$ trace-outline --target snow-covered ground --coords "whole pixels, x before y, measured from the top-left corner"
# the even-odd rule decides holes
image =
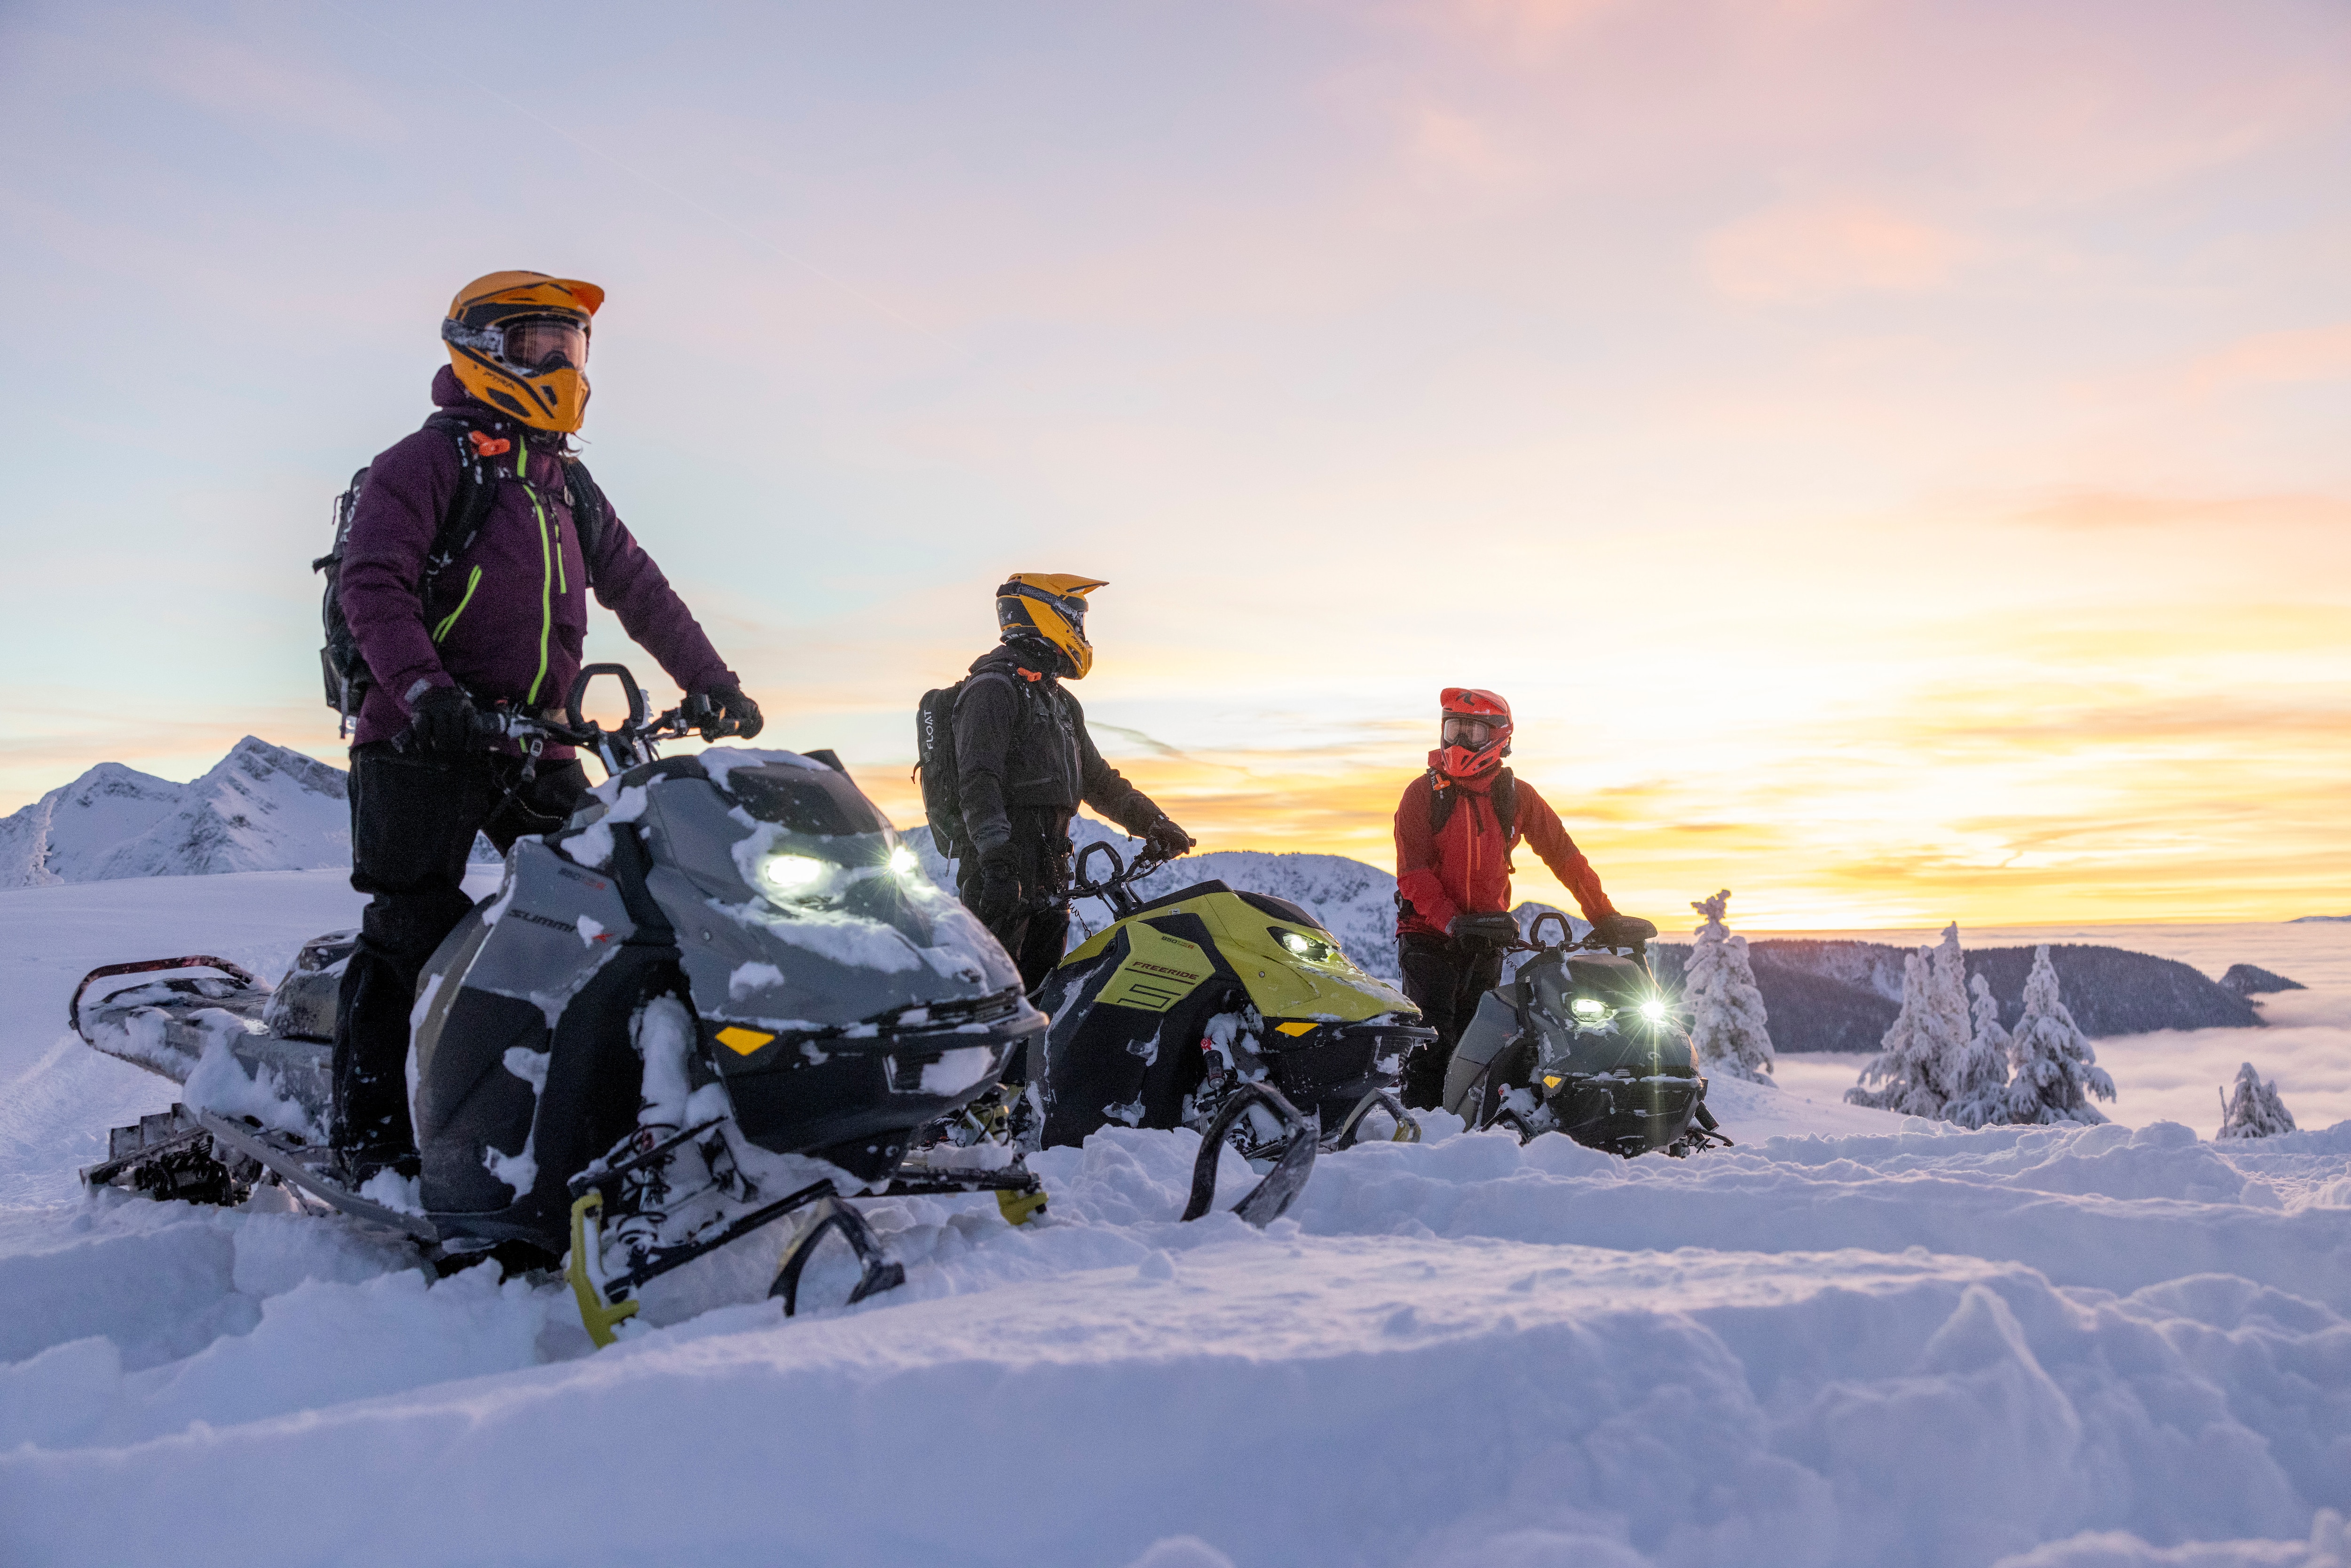
[[[2210,972],[2252,961],[2309,984],[2264,1004],[2279,1028],[2098,1041],[2121,1090],[2111,1128],[1959,1132],[1838,1103],[1857,1060],[1789,1061],[1786,1088],[1717,1086],[1736,1150],[1625,1164],[1549,1135],[1527,1146],[1437,1120],[1421,1146],[1378,1145],[1324,1158],[1293,1215],[1260,1234],[1225,1216],[1179,1226],[1193,1137],[1120,1130],[1036,1160],[1053,1197],[1048,1218],[1016,1232],[986,1199],[872,1204],[909,1283],[872,1302],[782,1321],[762,1295],[777,1238],[676,1275],[637,1338],[591,1354],[565,1288],[475,1271],[432,1283],[402,1251],[336,1221],[82,1196],[73,1179],[110,1124],[168,1103],[170,1087],[63,1036],[66,997],[89,965],[131,956],[212,951],[274,975],[305,936],[354,921],[358,902],[335,873],[249,873],[0,892],[0,1562],[84,1563],[1290,1565],[2147,1564],[2339,1564],[2351,1490],[2351,1124],[2245,1146],[2199,1143],[2239,1059],[2276,1078],[2305,1129],[2336,1121],[2351,1046],[2351,926],[2102,927],[2089,939],[2183,957]]]

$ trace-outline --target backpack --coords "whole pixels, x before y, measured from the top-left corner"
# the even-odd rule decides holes
[[[312,570],[326,576],[321,614],[325,639],[320,654],[324,700],[342,719],[341,730],[348,734],[374,680],[340,603],[340,578],[349,531],[371,470],[363,465],[334,502],[332,543],[329,553],[312,561]],[[428,419],[424,426],[451,435],[458,460],[458,485],[428,551],[419,586],[421,601],[429,596],[434,578],[473,544],[496,499],[498,482],[504,472],[467,439],[475,427],[465,417],[444,410]],[[590,582],[609,510],[607,503],[583,465],[569,455],[563,458],[567,496]]]
[[[954,712],[959,698],[974,680],[990,678],[1006,680],[1029,698],[1035,690],[996,669],[967,676],[951,685],[925,692],[917,706],[917,758],[912,776],[918,782],[935,847],[945,858],[959,861],[974,852],[965,827],[953,729]],[[1025,727],[1033,716],[1034,701],[1023,701],[1019,723]]]

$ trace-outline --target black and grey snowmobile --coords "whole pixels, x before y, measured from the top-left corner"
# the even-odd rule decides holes
[[[1564,915],[1551,911],[1538,916],[1527,938],[1506,946],[1531,954],[1510,979],[1485,994],[1450,1059],[1443,1103],[1472,1129],[1502,1125],[1524,1140],[1555,1130],[1583,1145],[1627,1157],[1659,1149],[1677,1157],[1714,1144],[1729,1145],[1705,1103],[1707,1080],[1699,1073],[1690,1040],[1649,967],[1646,946],[1656,929],[1646,921],[1621,915],[1577,941]],[[1545,922],[1558,921],[1558,939],[1542,941]]]
[[[1200,1218],[1213,1204],[1218,1153],[1229,1142],[1265,1176],[1233,1209],[1258,1226],[1276,1218],[1304,1186],[1319,1148],[1339,1149],[1356,1140],[1372,1114],[1400,1141],[1416,1141],[1420,1128],[1395,1096],[1405,1054],[1436,1036],[1402,992],[1356,967],[1314,915],[1292,902],[1207,880],[1144,904],[1130,887],[1161,864],[1145,857],[1125,867],[1113,845],[1096,842],[1080,854],[1071,897],[1101,897],[1114,921],[1069,953],[1039,988],[1036,998],[1052,1020],[1042,1040],[1042,1073],[1029,1047],[1029,1074],[1041,1090],[1043,1145],[1074,1145],[1109,1124],[1152,1128],[1194,1127],[1204,1135],[1185,1220]],[[1108,856],[1109,873],[1087,881],[1092,856]]]
[[[90,1044],[183,1083],[183,1103],[113,1134],[109,1156],[84,1178],[213,1202],[239,1202],[259,1180],[414,1238],[434,1259],[454,1264],[499,1247],[549,1261],[562,1254],[590,1335],[607,1343],[644,1283],[791,1213],[804,1216],[770,1291],[793,1311],[802,1268],[823,1235],[837,1231],[863,1265],[852,1301],[903,1281],[850,1197],[992,1191],[1014,1224],[1042,1207],[1041,1187],[1020,1163],[947,1147],[914,1153],[920,1131],[993,1088],[1011,1051],[1045,1026],[1002,948],[952,897],[939,892],[831,755],[719,748],[659,760],[654,745],[695,727],[678,709],[648,722],[643,695],[620,665],[583,670],[561,721],[501,712],[491,726],[535,757],[550,741],[594,751],[609,772],[560,831],[516,842],[497,892],[474,907],[426,965],[413,1017],[409,1083],[422,1171],[413,1181],[387,1172],[353,1192],[321,1144],[337,990],[352,933],[314,940],[277,988],[210,956],[110,966],[86,977],[73,1002],[73,1025]],[[599,674],[616,674],[629,695],[629,718],[610,732],[581,716],[583,691]]]

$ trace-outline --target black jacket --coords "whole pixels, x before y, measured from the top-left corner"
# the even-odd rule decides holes
[[[1087,733],[1081,706],[1054,675],[1027,670],[1014,649],[1001,646],[974,662],[954,710],[954,734],[960,800],[967,835],[979,856],[1024,834],[1040,834],[1065,844],[1069,823],[1081,802],[1133,833],[1141,834],[1164,813],[1102,758]]]

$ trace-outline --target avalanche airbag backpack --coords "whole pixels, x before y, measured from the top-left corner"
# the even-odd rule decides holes
[[[350,528],[371,470],[363,465],[334,502],[330,552],[311,561],[312,570],[325,575],[321,616],[325,640],[320,653],[325,702],[341,716],[340,733],[350,733],[373,678],[340,604],[340,576]],[[444,412],[428,418],[425,427],[451,436],[458,462],[458,486],[435,533],[418,583],[420,604],[428,601],[435,578],[472,545],[496,500],[497,484],[507,472],[468,440],[475,425],[463,416]],[[569,455],[564,456],[566,494],[591,584],[609,507],[584,465]]]
[[[925,811],[930,826],[934,846],[942,856],[954,861],[967,858],[974,852],[966,830],[961,800],[954,728],[954,711],[958,699],[975,679],[998,679],[1029,693],[1034,687],[1022,686],[999,670],[986,670],[946,687],[925,691],[919,702],[917,711],[917,757],[913,777],[919,782]],[[1027,724],[1033,705],[1024,701],[1020,710],[1020,724]]]

